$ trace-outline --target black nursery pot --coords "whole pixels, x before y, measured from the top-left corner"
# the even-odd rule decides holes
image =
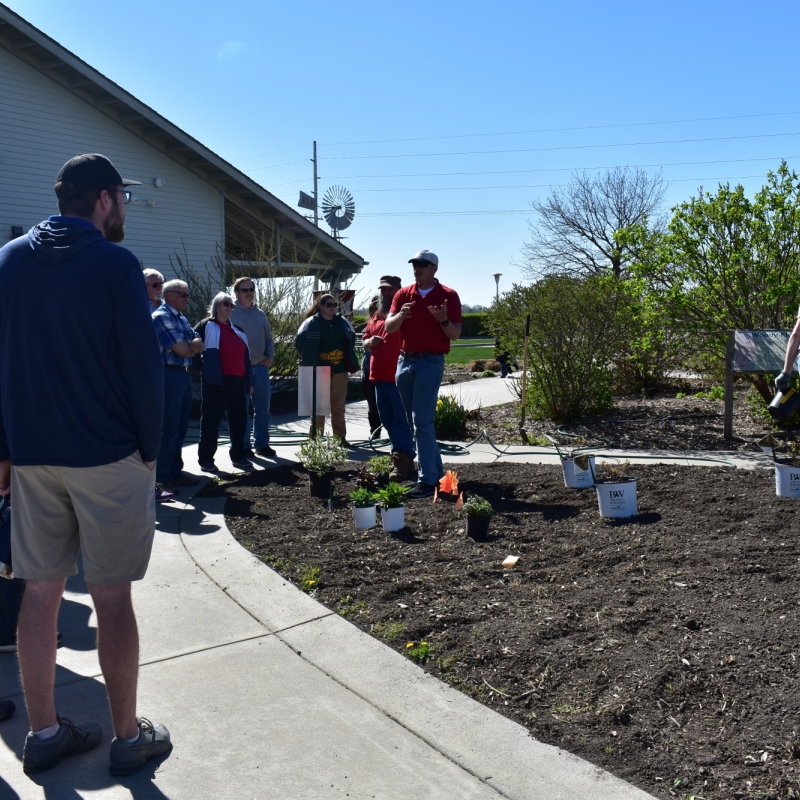
[[[330,490],[333,478],[333,470],[322,475],[320,475],[315,472],[309,472],[310,496],[328,500],[330,495]]]
[[[466,535],[474,539],[481,541],[487,539],[490,524],[491,516],[482,517],[466,514]]]

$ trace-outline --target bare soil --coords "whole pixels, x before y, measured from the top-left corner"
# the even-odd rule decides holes
[[[583,419],[573,423],[560,425],[548,420],[526,420],[524,427],[531,441],[548,433],[566,446],[584,443],[595,445],[606,443],[610,447],[627,449],[702,450],[754,450],[756,441],[774,430],[775,426],[766,414],[766,403],[748,397],[748,388],[743,384],[736,384],[735,392],[732,439],[725,439],[723,433],[724,410],[723,401],[706,399],[703,395],[708,390],[699,386],[662,390],[648,396],[625,396],[616,398],[613,409],[600,417]],[[463,439],[471,440],[485,429],[495,443],[524,444],[520,434],[520,407],[518,402],[484,408],[470,414]],[[795,435],[789,432],[788,439],[793,440]]]
[[[463,511],[454,511],[454,498],[410,502],[406,509],[406,526],[401,532],[356,531],[348,501],[355,462],[337,472],[335,511],[309,496],[307,474],[297,465],[243,475],[210,491],[227,496],[226,515],[229,528],[244,547],[327,606],[443,680],[528,729],[533,737],[571,751],[661,798],[799,798],[800,700],[797,693],[798,621],[798,565],[800,554],[795,501],[776,497],[772,470],[634,465],[631,472],[638,480],[639,515],[627,520],[601,520],[595,492],[565,489],[559,467],[501,463],[460,468],[461,490],[485,496],[495,508],[488,542],[467,539]],[[500,566],[508,554],[521,557],[514,571]]]

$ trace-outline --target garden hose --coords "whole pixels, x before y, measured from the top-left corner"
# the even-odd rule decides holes
[[[541,455],[556,456],[560,454],[556,448],[509,451],[514,445],[499,446],[494,443],[486,429],[482,429],[475,438],[462,444],[437,441],[441,453],[447,455],[466,455],[472,446],[483,440],[500,456]],[[307,440],[307,433],[270,426],[270,444],[278,447],[298,445]],[[737,464],[727,459],[708,456],[662,455],[658,457],[663,460],[708,462],[721,464],[735,468]],[[371,438],[349,442],[351,446],[361,449],[370,449],[377,455],[382,450],[391,446],[390,440],[386,438]],[[636,460],[653,458],[646,455],[625,454],[610,456],[619,460]],[[580,448],[584,450],[600,450],[612,448],[609,440],[602,439],[603,444],[594,448]],[[578,434],[571,434],[557,428],[558,434],[571,438],[578,438]],[[199,439],[193,434],[185,439],[185,443],[196,443]],[[220,434],[219,444],[229,443],[229,437]]]

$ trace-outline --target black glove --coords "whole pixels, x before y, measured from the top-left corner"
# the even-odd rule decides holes
[[[789,389],[791,380],[791,374],[782,372],[775,378],[774,382],[775,386],[779,391],[784,392]]]

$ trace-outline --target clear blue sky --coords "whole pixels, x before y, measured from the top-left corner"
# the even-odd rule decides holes
[[[492,273],[502,272],[501,291],[521,278],[514,262],[528,233],[529,202],[568,180],[571,168],[600,168],[623,164],[663,167],[670,206],[727,178],[753,192],[784,156],[794,168],[800,166],[800,108],[796,33],[800,26],[800,4],[795,0],[671,2],[493,2],[326,3],[310,0],[277,3],[230,0],[224,3],[140,0],[125,4],[81,0],[80,9],[62,0],[4,0],[15,11],[293,206],[299,189],[311,192],[311,142],[318,141],[322,193],[331,184],[345,185],[355,197],[356,216],[345,243],[371,262],[355,286],[374,287],[380,274],[395,273],[410,281],[408,258],[423,247],[440,255],[439,278],[470,304],[489,304],[496,290]]]

